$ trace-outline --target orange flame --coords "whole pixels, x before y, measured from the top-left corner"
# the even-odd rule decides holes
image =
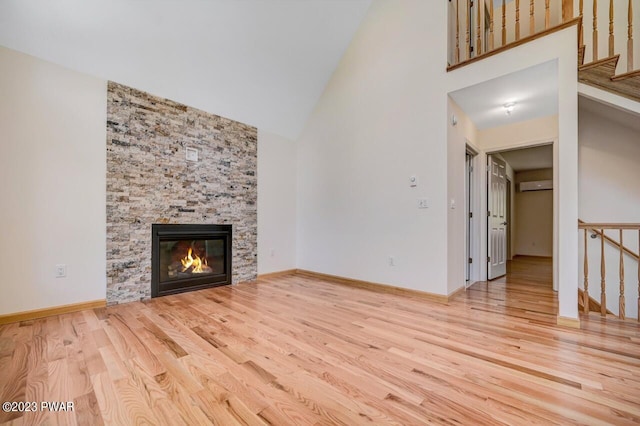
[[[206,258],[203,262],[199,256],[195,255],[195,259],[192,255],[192,248],[189,248],[188,255],[184,258],[180,260],[183,266],[182,272],[187,271],[191,266],[192,268],[191,273],[204,273],[203,266],[207,265]]]

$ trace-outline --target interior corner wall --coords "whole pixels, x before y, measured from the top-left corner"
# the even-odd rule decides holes
[[[0,223],[4,224],[0,241],[0,268],[3,272],[0,302],[0,315],[64,305],[105,299],[106,277],[105,249],[106,241],[105,225],[106,171],[105,143],[106,137],[106,81],[76,72],[0,46],[0,201]],[[66,264],[66,278],[55,278],[56,264]]]
[[[267,132],[259,130],[258,137],[258,274],[264,274],[294,269],[297,267],[296,260],[296,211],[297,147],[296,143],[286,138]]]
[[[418,0],[389,1],[375,0],[328,84],[298,141],[298,225],[297,240],[298,268],[440,294],[447,294],[447,180],[446,109],[447,3]],[[428,208],[418,209],[419,198],[427,199]],[[409,178],[417,176],[418,185],[411,188]]]

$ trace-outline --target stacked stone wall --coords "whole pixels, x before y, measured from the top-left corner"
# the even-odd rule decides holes
[[[189,224],[233,224],[233,264],[232,283],[255,280],[257,272],[257,129],[253,127],[176,103],[120,84],[108,82],[107,138],[107,303],[114,304],[150,298],[151,264],[151,224],[156,223]],[[186,148],[198,150],[198,161],[186,160]]]

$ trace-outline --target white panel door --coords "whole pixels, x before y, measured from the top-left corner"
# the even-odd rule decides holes
[[[489,280],[502,276],[506,274],[507,240],[506,230],[507,222],[506,216],[507,208],[506,203],[507,199],[506,170],[506,165],[504,161],[490,154],[488,157],[488,251],[489,255],[488,264],[488,278]]]

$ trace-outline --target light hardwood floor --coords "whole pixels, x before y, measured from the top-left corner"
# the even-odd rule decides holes
[[[0,424],[189,424],[267,424],[290,425],[319,424],[467,424],[471,425],[636,424],[640,421],[640,327],[634,322],[605,322],[585,317],[581,330],[554,326],[556,301],[549,284],[550,263],[524,258],[512,263],[510,277],[491,283],[478,283],[446,306],[405,296],[377,293],[299,276],[278,277],[251,284],[224,287],[9,325],[0,327],[0,401],[74,401],[74,412],[0,413]]]

